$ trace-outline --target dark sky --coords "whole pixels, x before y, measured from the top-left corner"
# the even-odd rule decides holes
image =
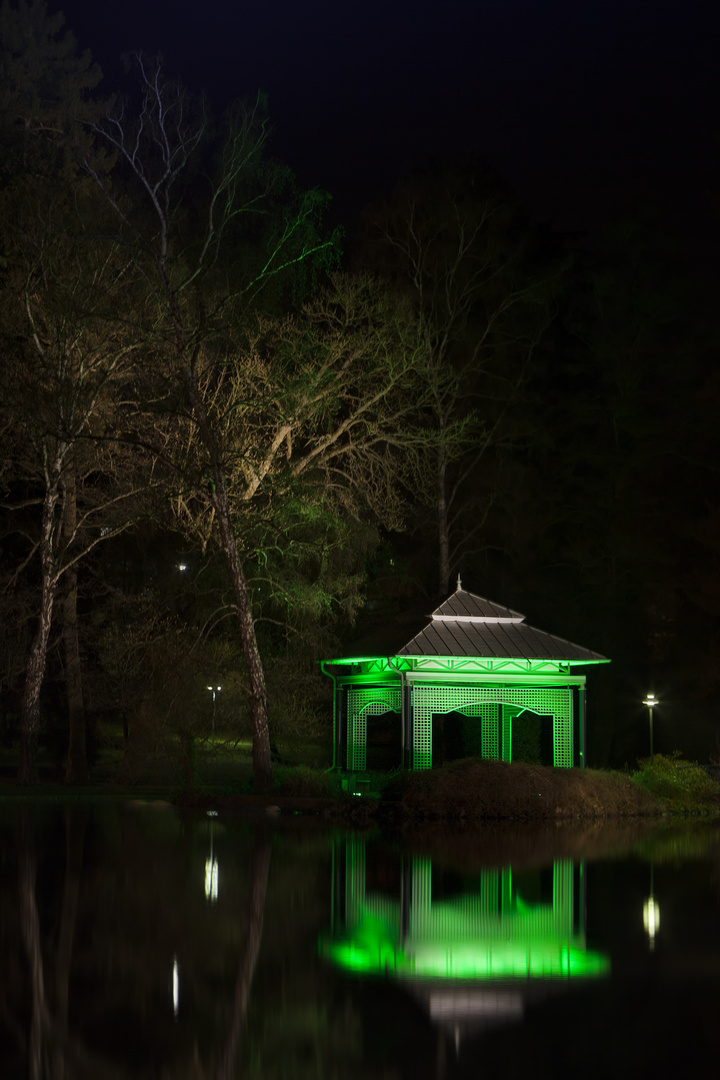
[[[231,0],[208,0],[191,6],[174,0],[68,0],[60,5],[81,46],[90,47],[106,73],[109,91],[120,79],[119,54],[135,48],[164,52],[169,67],[193,89],[207,89],[217,106],[262,87],[269,94],[276,153],[295,169],[302,181],[329,188],[348,217],[427,153],[479,153],[508,179],[534,217],[566,230],[593,227],[628,201],[643,198],[662,203],[667,218],[699,236],[715,230],[712,194],[720,191],[720,78],[717,55],[720,17],[712,0],[448,0],[443,3],[401,0],[347,0],[340,6],[321,0],[265,0],[253,5]]]

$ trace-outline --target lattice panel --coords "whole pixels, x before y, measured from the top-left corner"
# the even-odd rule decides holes
[[[432,769],[432,713],[419,715],[413,710],[413,769]]]
[[[488,741],[492,741],[491,721],[485,719],[484,706],[495,703],[495,731],[497,732],[497,705],[503,704],[553,717],[554,764],[558,767],[573,767],[572,691],[568,688],[487,688],[416,684],[411,689],[414,727],[414,769],[432,768],[432,715],[456,711],[468,715],[480,716],[482,724],[487,724]],[[502,751],[504,760],[510,760],[510,734],[503,731]],[[512,725],[508,716],[508,729]]]
[[[481,706],[468,706],[474,710],[479,710],[482,734],[482,757],[492,760],[497,760],[499,756],[498,707],[494,704],[485,704]]]
[[[553,709],[553,732],[554,766],[572,768],[574,763],[573,738],[572,705],[569,699],[567,709],[563,712]]]
[[[347,730],[348,734],[347,753],[347,770],[352,771],[364,771],[366,767],[367,715],[381,715],[389,711],[401,712],[401,691],[399,687],[372,687],[370,688],[352,688],[348,690],[347,703]]]

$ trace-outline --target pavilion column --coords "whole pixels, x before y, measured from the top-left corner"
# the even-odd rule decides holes
[[[510,707],[500,704],[500,711],[501,749],[501,757],[503,761],[510,762],[512,759],[512,711]]]
[[[578,721],[579,761],[580,768],[586,768],[587,764],[586,759],[586,686],[584,682],[578,689],[578,708],[579,712]]]
[[[338,681],[336,686],[335,697],[335,758],[336,768],[344,768],[347,764],[346,756],[347,752],[348,736],[347,725],[348,721],[347,714],[347,687]]]
[[[406,677],[402,679],[402,691],[401,711],[403,727],[403,768],[411,770],[414,764],[414,722],[412,692],[412,686]]]

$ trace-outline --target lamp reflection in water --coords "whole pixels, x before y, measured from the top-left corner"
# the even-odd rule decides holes
[[[608,958],[586,948],[584,928],[584,867],[566,859],[556,860],[546,875],[543,899],[539,870],[514,878],[510,867],[482,869],[458,894],[434,897],[431,859],[413,856],[404,860],[399,900],[366,890],[365,841],[354,837],[335,847],[333,932],[321,942],[321,953],[350,972],[396,977],[423,1003],[433,1021],[452,1038],[459,1054],[461,1034],[522,1019],[525,1005],[563,987],[571,979],[595,978],[609,972]]]
[[[643,905],[643,922],[644,928],[648,936],[650,950],[653,950],[655,945],[655,939],[660,927],[660,915],[659,906],[654,897],[654,865],[651,861],[650,895]]]
[[[173,1009],[175,1018],[177,1018],[179,1014],[179,971],[177,955],[175,955],[173,959],[172,984]]]
[[[218,900],[219,878],[219,868],[218,861],[214,855],[214,829],[215,823],[211,819],[209,828],[210,836],[210,853],[208,858],[205,863],[205,896],[208,901],[212,903]],[[209,810],[208,815],[216,816],[216,812]]]

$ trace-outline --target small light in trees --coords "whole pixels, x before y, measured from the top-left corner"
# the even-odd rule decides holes
[[[183,563],[178,563],[177,567],[180,572],[184,572],[187,568],[187,564]]]

